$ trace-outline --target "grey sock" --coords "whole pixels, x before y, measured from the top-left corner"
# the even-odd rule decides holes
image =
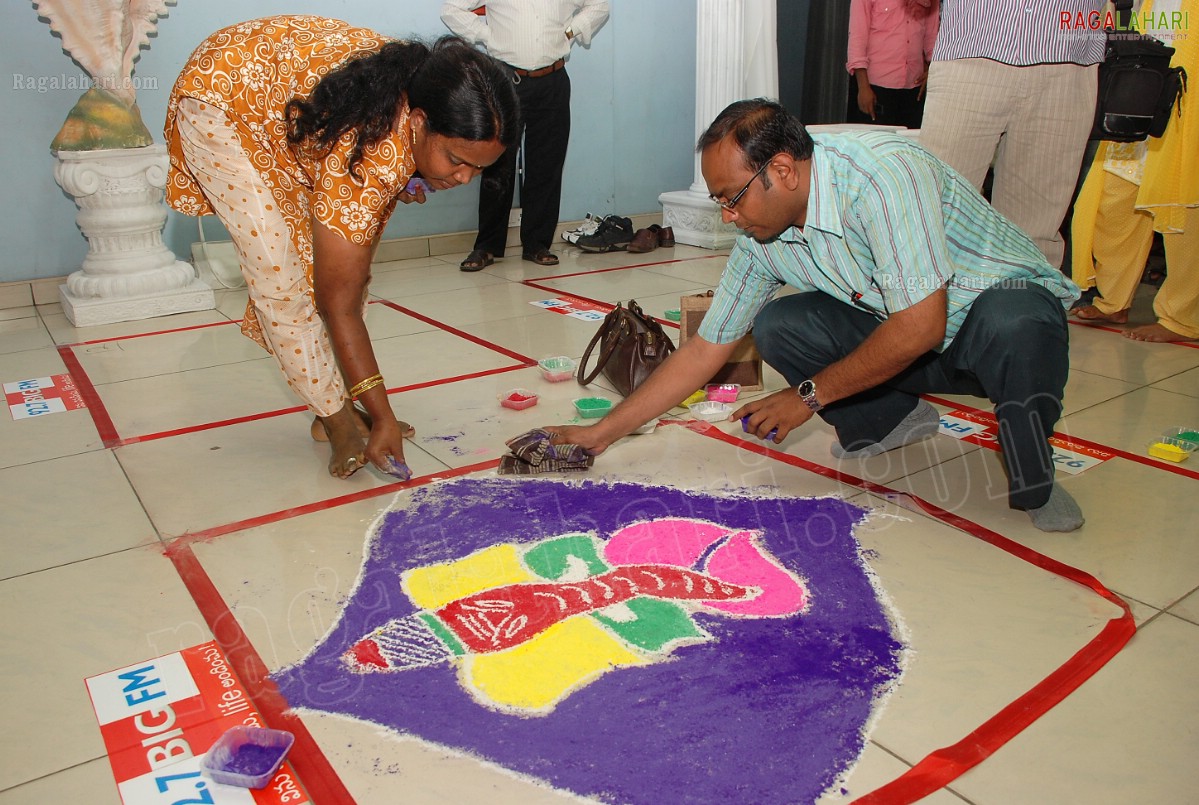
[[[924,400],[920,400],[912,411],[889,433],[880,441],[855,450],[845,450],[839,442],[834,442],[831,446],[832,455],[837,459],[870,457],[902,446],[937,433],[939,425],[939,414],[933,406]]]
[[[1049,500],[1040,507],[1026,510],[1037,529],[1048,532],[1066,532],[1073,531],[1081,527],[1085,521],[1080,508],[1074,499],[1060,485],[1054,484]]]

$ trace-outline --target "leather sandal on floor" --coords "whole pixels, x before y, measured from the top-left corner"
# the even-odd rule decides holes
[[[481,249],[474,249],[460,265],[460,270],[470,272],[478,271],[493,264],[494,262],[494,257],[491,253]]]
[[[541,249],[535,252],[527,252],[522,255],[522,259],[526,261],[530,261],[540,266],[554,266],[559,264],[559,258],[547,249]]]

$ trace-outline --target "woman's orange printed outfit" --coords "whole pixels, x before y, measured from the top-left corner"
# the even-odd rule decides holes
[[[319,416],[333,415],[346,404],[345,387],[323,322],[318,315],[313,294],[312,221],[316,221],[358,246],[374,246],[414,168],[406,105],[389,137],[365,149],[356,180],[346,170],[356,135],[347,132],[327,155],[317,156],[288,141],[285,108],[292,98],[306,99],[323,77],[353,57],[376,51],[389,40],[374,32],[335,20],[309,16],[281,16],[233,25],[210,36],[192,55],[172,90],[164,131],[171,163],[166,197],[170,207],[189,215],[216,214],[227,227],[238,251],[250,298],[241,330],[275,356],[295,393]]]

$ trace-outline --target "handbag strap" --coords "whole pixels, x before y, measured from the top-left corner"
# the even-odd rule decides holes
[[[601,354],[593,371],[586,373],[586,365],[595,347],[609,330],[609,322],[615,324],[620,318],[623,311],[620,303],[609,313],[589,343],[580,361],[577,377],[578,382],[582,385],[588,385],[597,377],[610,358],[617,345],[618,340],[614,339],[606,346]]]

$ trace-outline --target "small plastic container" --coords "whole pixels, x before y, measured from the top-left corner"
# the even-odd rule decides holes
[[[706,394],[704,390],[700,389],[693,393],[681,402],[680,405],[684,407],[690,407],[693,403],[701,402],[706,400]]]
[[[1199,426],[1182,426],[1168,429],[1161,434],[1165,437],[1190,442],[1199,448]]]
[[[664,312],[664,316],[667,320],[675,322],[681,322],[681,309],[669,309]]]
[[[263,789],[273,779],[294,742],[294,735],[286,731],[240,725],[228,729],[207,752],[200,764],[202,771],[215,782],[252,789]]]
[[[731,414],[733,407],[727,403],[711,401],[703,401],[692,403],[688,407],[693,417],[704,421],[713,422],[727,420]]]
[[[741,387],[740,384],[730,383],[724,384],[710,384],[705,387],[706,398],[710,401],[725,403],[732,403],[736,401],[739,395]]]
[[[501,395],[499,399],[501,406],[516,410],[522,410],[533,407],[538,403],[539,399],[538,395],[531,391],[525,389],[517,388],[508,391]]]
[[[587,419],[601,418],[611,411],[613,404],[611,400],[600,397],[576,398],[573,403],[578,414],[581,418]]]
[[[1199,448],[1199,443],[1180,438],[1176,438],[1168,436],[1162,436],[1150,442],[1146,449],[1149,456],[1178,463],[1187,459],[1192,452]]]
[[[573,379],[576,366],[575,360],[565,356],[556,356],[541,359],[538,363],[543,378],[550,382],[560,382]]]

